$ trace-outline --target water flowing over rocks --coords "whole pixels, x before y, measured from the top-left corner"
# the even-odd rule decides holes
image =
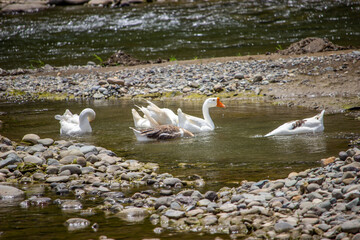
[[[62,210],[80,216],[69,219],[64,223],[69,231],[90,227],[90,221],[81,217],[95,214],[99,211],[132,223],[142,222],[148,219],[154,226],[154,235],[165,231],[218,233],[229,235],[233,239],[345,239],[358,239],[360,232],[360,184],[359,180],[360,162],[354,161],[360,157],[360,151],[356,146],[341,152],[336,156],[319,161],[319,167],[289,174],[287,178],[274,180],[263,180],[256,182],[243,181],[238,187],[224,187],[217,191],[208,191],[203,193],[198,190],[194,181],[199,180],[199,176],[192,177],[193,181],[183,180],[168,173],[157,174],[158,165],[154,163],[143,163],[136,160],[126,160],[117,156],[113,152],[103,148],[82,143],[62,140],[37,148],[38,152],[28,150],[41,144],[42,138],[27,134],[25,139],[37,139],[17,144],[1,136],[2,142],[10,148],[3,148],[0,154],[1,162],[12,156],[18,159],[7,165],[2,165],[0,172],[0,198],[23,198],[22,184],[29,186],[41,184],[63,198],[57,199],[29,194],[19,205],[25,208],[56,205]],[[85,164],[79,164],[57,161],[69,156],[84,160]],[[83,200],[91,199],[100,203],[94,208],[84,208]],[[46,158],[39,153],[52,152],[52,158]],[[26,161],[36,156],[40,161]],[[12,183],[18,183],[18,187],[9,186]],[[99,227],[94,223],[94,232]]]

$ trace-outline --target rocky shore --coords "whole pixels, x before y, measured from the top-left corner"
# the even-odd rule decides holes
[[[234,99],[267,102],[292,106],[303,106],[315,109],[327,109],[327,112],[338,112],[358,106],[360,102],[359,94],[360,90],[360,51],[354,50],[332,52],[325,52],[302,55],[294,55],[285,56],[277,54],[222,58],[186,61],[180,61],[134,66],[101,67],[91,62],[84,66],[53,67],[48,65],[38,69],[30,69],[0,70],[0,99],[14,101],[46,99],[115,99],[141,97],[160,98],[172,98],[176,97],[189,98],[199,98],[214,95]]]
[[[186,232],[200,232],[225,234],[235,239],[360,239],[360,205],[359,201],[360,193],[359,175],[360,167],[360,151],[356,146],[319,162],[320,167],[297,173],[293,172],[285,179],[271,180],[263,180],[256,182],[243,181],[240,186],[233,188],[224,187],[218,191],[201,192],[196,189],[206,183],[200,176],[195,175],[185,179],[180,179],[168,173],[158,174],[159,165],[152,163],[143,163],[136,160],[126,160],[116,156],[112,151],[96,146],[62,140],[58,141],[48,138],[41,138],[35,134],[26,134],[20,143],[15,143],[5,137],[0,136],[0,199],[20,199],[19,204],[25,208],[40,206],[58,205],[62,210],[72,210],[79,211],[79,218],[69,218],[64,224],[70,230],[101,227],[96,223],[92,223],[80,214],[101,211],[133,223],[150,220],[154,227],[154,236],[165,231]],[[68,198],[54,199],[39,195],[26,195],[20,187],[24,184],[38,184],[42,184],[52,191]],[[102,204],[93,209],[84,209],[82,202],[89,197],[95,201],[101,200]],[[127,196],[123,191],[130,188],[139,189],[139,185],[145,189]]]

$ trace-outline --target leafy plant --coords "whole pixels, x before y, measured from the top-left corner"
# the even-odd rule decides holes
[[[279,44],[278,45],[276,48],[276,50],[281,51],[279,50],[283,50],[282,46]]]
[[[93,54],[95,58],[95,59],[99,61],[99,65],[103,65],[104,63],[103,59],[99,56],[97,54]]]
[[[193,60],[197,60],[198,58],[196,55],[193,59]]]
[[[45,64],[45,63],[39,59],[37,60],[29,60],[30,64],[30,67],[31,69],[40,68],[46,65]]]
[[[174,61],[177,61],[177,59],[173,56],[171,56],[169,60],[170,62]]]
[[[241,56],[243,55],[239,52],[238,51],[237,56]]]

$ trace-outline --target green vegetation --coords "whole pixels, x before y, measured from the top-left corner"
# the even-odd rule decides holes
[[[29,60],[30,64],[30,68],[29,66],[30,69],[40,68],[46,65],[45,64],[45,63],[39,59],[37,60]]]
[[[103,66],[104,64],[104,62],[102,58],[96,54],[94,54],[92,55],[96,58],[94,59],[99,61],[99,65]]]
[[[177,59],[173,56],[172,55],[169,59],[170,62],[175,61],[177,61]]]
[[[193,59],[193,60],[197,60],[198,58],[196,55]]]
[[[276,48],[276,50],[281,51],[279,50],[283,50],[282,46],[279,44],[278,45]]]

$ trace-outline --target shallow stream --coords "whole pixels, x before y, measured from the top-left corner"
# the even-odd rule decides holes
[[[2,114],[0,119],[4,122],[1,134],[19,142],[24,134],[35,133],[43,138],[50,137],[56,140],[67,138],[59,135],[59,123],[54,119],[54,115],[61,114],[68,108],[74,113],[79,113],[84,107],[92,107],[96,112],[96,119],[92,122],[93,134],[75,140],[107,148],[128,159],[155,162],[159,164],[161,172],[167,172],[182,178],[192,174],[198,174],[206,180],[206,186],[199,191],[216,190],[225,186],[234,187],[243,179],[255,181],[266,179],[274,179],[286,177],[290,172],[320,166],[319,159],[337,155],[339,151],[346,150],[348,142],[346,136],[359,129],[359,122],[341,115],[325,115],[325,130],[323,134],[265,138],[261,136],[287,121],[313,116],[318,113],[307,109],[279,107],[262,104],[245,104],[240,101],[222,101],[227,105],[227,109],[211,109],[210,113],[216,125],[215,132],[197,135],[193,138],[162,142],[138,143],[129,126],[133,126],[131,111],[135,104],[142,105],[142,101],[117,100],[117,101],[67,102],[35,102],[22,104],[2,103],[0,107]],[[16,203],[0,202],[0,229],[6,239],[43,239],[96,239],[102,235],[119,239],[138,239],[156,237],[164,239],[203,239],[216,238],[210,235],[164,233],[158,236],[153,233],[153,227],[148,220],[139,224],[128,224],[115,217],[107,217],[103,214],[85,217],[93,223],[97,222],[100,226],[98,233],[88,229],[69,233],[63,224],[69,218],[79,216],[79,212],[66,212],[53,205],[43,208],[32,207],[24,210]],[[159,107],[167,107],[175,110],[180,106],[185,113],[200,116],[202,101],[154,101]],[[43,192],[42,186],[19,186],[27,191],[28,196]],[[96,202],[90,201],[84,203],[84,208],[96,206]],[[45,190],[45,195],[55,199],[60,197]]]

